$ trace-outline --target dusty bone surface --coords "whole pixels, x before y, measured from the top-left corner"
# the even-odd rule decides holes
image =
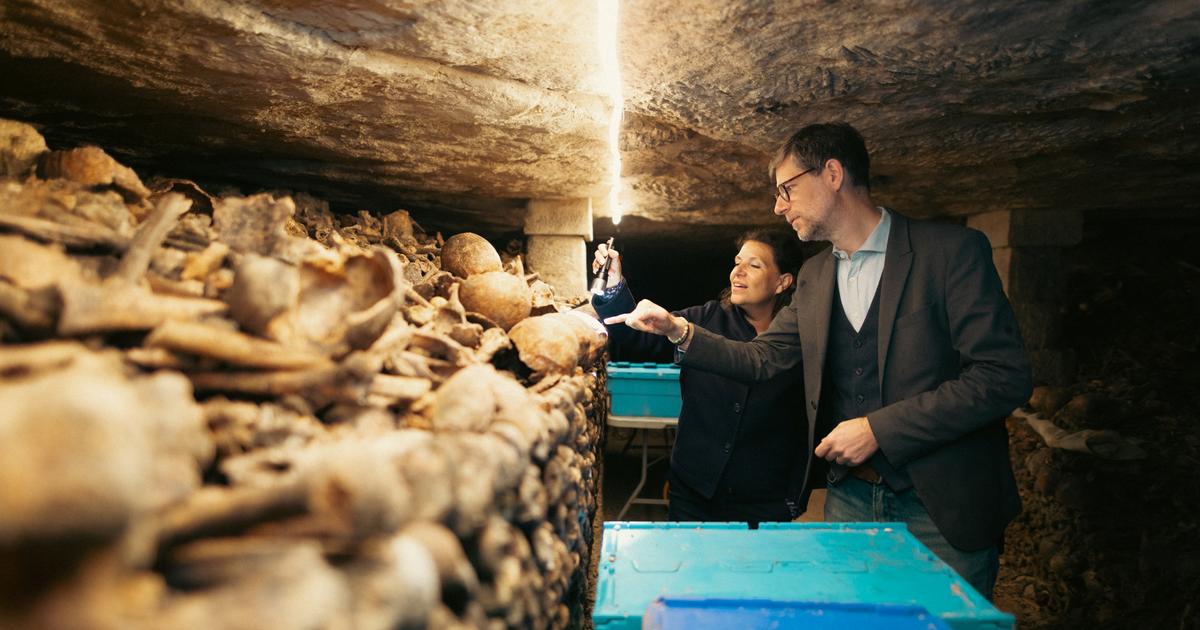
[[[0,224],[0,451],[0,467],[8,483],[0,493],[0,556],[17,568],[65,561],[35,596],[0,589],[0,601],[29,600],[28,611],[12,618],[0,614],[0,625],[44,627],[239,627],[247,620],[279,627],[567,627],[584,616],[581,602],[564,601],[569,585],[583,580],[588,552],[579,535],[578,516],[596,517],[592,469],[602,410],[578,411],[579,401],[597,399],[586,344],[572,331],[578,365],[547,377],[517,367],[510,335],[483,315],[473,322],[460,297],[464,280],[437,268],[441,239],[424,234],[401,210],[380,219],[366,212],[325,222],[318,203],[305,198],[299,221],[287,194],[224,197],[181,182],[130,202],[99,184],[37,179],[0,180],[20,203],[12,216],[41,222]],[[528,292],[532,278],[519,272],[493,271]],[[413,256],[430,264],[414,285],[406,273]],[[268,624],[270,598],[292,607]],[[120,233],[119,242],[75,236]],[[317,242],[303,220],[327,230]],[[260,214],[236,217],[233,209]]]

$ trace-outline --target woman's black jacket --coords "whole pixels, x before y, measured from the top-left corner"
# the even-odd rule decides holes
[[[680,378],[682,401],[677,438],[671,459],[672,471],[688,486],[712,500],[719,492],[737,503],[790,499],[798,502],[802,497],[788,496],[802,485],[796,475],[802,475],[813,447],[807,443],[802,363],[766,382],[749,385],[695,369],[682,368]],[[674,346],[662,336],[636,331],[622,324],[608,325],[610,353],[624,361],[673,362]],[[757,333],[739,308],[714,300],[675,312],[697,326],[738,341],[750,341]],[[623,283],[611,298],[593,297],[593,306],[602,318],[631,311],[637,303]]]

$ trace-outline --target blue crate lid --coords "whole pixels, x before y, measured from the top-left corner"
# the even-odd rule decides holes
[[[609,378],[606,385],[611,396],[611,413],[618,416],[677,418],[683,408],[680,390],[680,368],[672,364],[609,362],[608,367]]]
[[[679,366],[672,364],[648,363],[610,362],[606,365],[609,377],[631,379],[678,380],[680,371]]]
[[[721,630],[729,628],[751,629],[766,628],[777,630],[871,630],[876,629],[899,630],[950,630],[947,624],[919,605],[842,603],[834,602],[793,602],[770,600],[750,599],[659,598],[647,608],[643,621],[643,628],[651,630]]]
[[[899,523],[765,523],[756,531],[741,527],[715,527],[693,523],[639,523],[605,522],[593,619],[596,629],[640,628],[645,609],[657,598],[765,599],[798,602],[836,602],[846,604],[921,606],[955,629],[999,630],[1013,628],[1014,617],[1001,612],[916,539]]]

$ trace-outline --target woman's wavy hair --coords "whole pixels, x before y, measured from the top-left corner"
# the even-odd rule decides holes
[[[788,230],[760,228],[747,231],[737,238],[735,245],[739,250],[748,241],[759,242],[769,246],[780,274],[789,273],[796,279],[804,257],[800,243],[794,232]],[[795,283],[790,289],[776,295],[772,315],[777,314],[782,308],[790,303]],[[720,300],[723,305],[729,305],[731,290],[728,286],[721,291]]]

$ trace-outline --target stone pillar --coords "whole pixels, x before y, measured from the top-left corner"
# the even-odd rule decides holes
[[[1062,346],[1062,321],[1066,306],[1065,299],[1066,267],[1064,263],[1064,249],[1078,244],[1082,241],[1082,214],[1078,211],[1043,210],[1003,210],[970,216],[966,225],[986,233],[993,248],[993,258],[1006,292],[1012,304],[1033,364],[1034,377],[1037,382],[1051,384],[1067,384],[1074,376],[1076,362],[1074,352]]]
[[[542,280],[551,285],[559,296],[570,297],[586,295],[588,290],[587,261],[586,243],[593,240],[591,200],[586,198],[550,199],[531,200],[528,205],[523,231],[527,236],[527,261],[529,270],[537,272]]]

